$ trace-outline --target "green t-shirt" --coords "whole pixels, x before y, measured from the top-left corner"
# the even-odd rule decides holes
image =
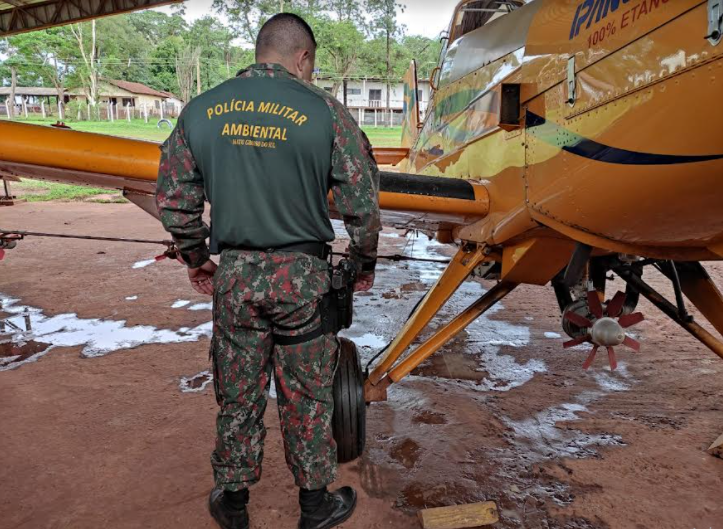
[[[190,101],[179,120],[179,128],[185,131],[186,140],[203,180],[206,197],[211,205],[211,252],[216,253],[226,247],[242,246],[263,249],[305,242],[327,242],[334,240],[334,232],[330,222],[327,197],[331,184],[330,178],[334,140],[333,122],[329,105],[312,87],[294,78],[284,70],[265,70],[265,75],[254,75],[254,67]]]

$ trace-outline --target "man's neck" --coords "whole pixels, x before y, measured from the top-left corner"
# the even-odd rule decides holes
[[[256,64],[275,64],[279,65],[283,67],[293,75],[292,70],[292,65],[286,64],[288,62],[285,59],[277,56],[261,56],[256,58]]]

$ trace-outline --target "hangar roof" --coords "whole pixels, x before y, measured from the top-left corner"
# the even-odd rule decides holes
[[[96,18],[178,2],[182,0],[0,0],[0,37]]]

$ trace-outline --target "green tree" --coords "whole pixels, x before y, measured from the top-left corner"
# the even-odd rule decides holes
[[[233,73],[231,68],[233,35],[229,29],[221,24],[217,19],[211,16],[206,16],[195,21],[190,28],[186,38],[187,44],[200,48],[199,62],[201,69],[200,75],[201,81],[201,90],[205,91],[231,77]]]
[[[440,41],[436,39],[432,39],[422,36],[404,36],[398,48],[400,53],[393,68],[395,76],[402,77],[406,71],[412,59],[416,60],[418,73],[420,79],[429,79],[433,70],[437,65],[441,51],[442,46]]]
[[[313,20],[314,29],[319,46],[317,54],[317,67],[324,73],[332,73],[333,81],[332,93],[337,94],[343,79],[349,77],[355,70],[358,58],[365,44],[364,34],[350,20],[334,20],[324,17]]]
[[[368,9],[372,16],[372,30],[377,37],[384,40],[385,48],[386,105],[387,110],[390,110],[391,86],[393,71],[393,49],[397,37],[401,37],[404,32],[404,27],[397,22],[397,14],[398,10],[403,10],[403,6],[394,0],[367,0]],[[391,127],[391,113],[387,111],[388,123]]]
[[[4,51],[10,55],[0,68],[0,74],[4,80],[12,76],[12,68],[16,71],[17,81],[20,86],[39,86],[52,87],[56,89],[58,101],[63,101],[65,86],[71,67],[66,58],[72,49],[69,39],[69,31],[65,26],[31,33],[25,33],[8,38],[5,42]]]

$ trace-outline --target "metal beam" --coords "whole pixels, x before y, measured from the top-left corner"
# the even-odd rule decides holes
[[[182,0],[79,0],[77,3],[71,0],[48,0],[35,3],[23,3],[17,0],[4,2],[14,7],[0,10],[0,37],[83,21],[94,18],[123,13],[180,2]]]

